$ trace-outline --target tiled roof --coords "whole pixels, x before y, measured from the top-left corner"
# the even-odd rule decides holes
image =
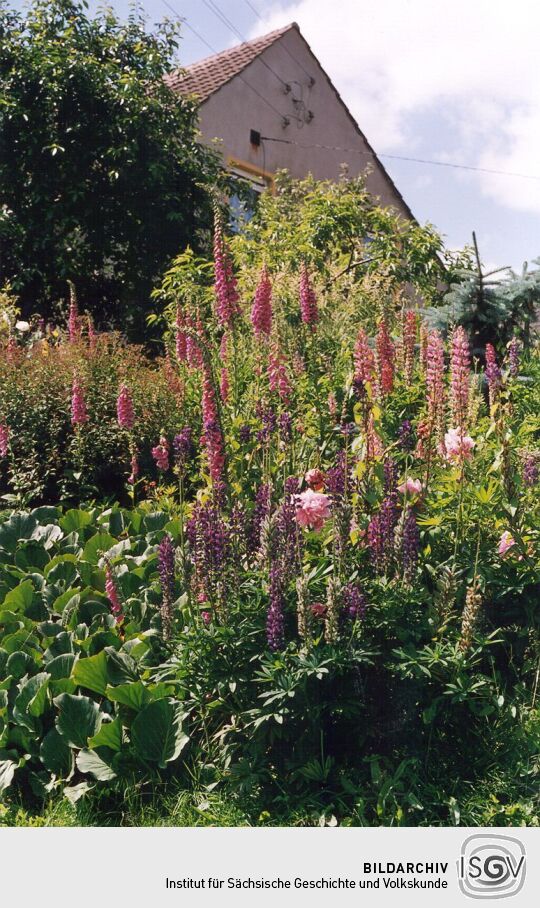
[[[240,72],[285,33],[293,28],[298,28],[295,22],[262,36],[196,62],[167,76],[166,80],[172,89],[184,95],[196,95],[200,101],[204,101],[212,94]]]

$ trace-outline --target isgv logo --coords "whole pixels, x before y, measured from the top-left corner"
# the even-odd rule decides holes
[[[526,872],[526,855],[524,845],[517,839],[501,835],[473,835],[466,839],[462,845],[458,868],[459,885],[463,894],[471,898],[483,899],[499,899],[512,896],[519,892],[524,885]]]

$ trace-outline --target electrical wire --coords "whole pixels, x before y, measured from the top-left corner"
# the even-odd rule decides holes
[[[194,26],[192,26],[186,18],[181,16],[167,0],[162,0],[165,6],[171,11],[173,15],[187,27],[214,55],[219,53]],[[239,72],[237,77],[258,96],[260,100],[266,104],[271,110],[279,116],[281,120],[286,121],[290,120],[290,115],[283,114],[266,98]]]
[[[311,84],[314,84],[315,81],[313,76],[307,70],[288,49],[285,45],[281,45],[283,49],[288,55],[303,71],[310,80]],[[248,0],[243,0],[246,4],[253,12],[260,21],[264,21],[262,16],[253,4]]]
[[[268,141],[292,145],[305,149],[316,148],[347,152],[352,152],[376,158],[385,158],[428,165],[458,169],[489,174],[509,176],[540,181],[540,175],[535,175],[480,167],[452,162],[446,162],[428,159],[424,159],[387,153],[379,153],[352,147],[342,147],[316,143],[310,144],[297,142],[293,140],[276,137],[261,136],[261,141]]]

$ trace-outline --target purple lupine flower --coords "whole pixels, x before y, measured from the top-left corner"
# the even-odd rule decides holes
[[[173,448],[175,463],[180,471],[184,471],[187,463],[193,455],[194,449],[192,434],[192,430],[190,426],[186,426],[173,438]]]
[[[337,456],[334,465],[327,470],[325,483],[327,492],[335,499],[342,497],[345,493],[347,480],[346,459],[345,451],[340,451]]]
[[[386,457],[383,464],[384,476],[384,491],[385,495],[389,495],[396,491],[398,475],[398,469],[397,465],[393,459],[389,457]]]
[[[271,498],[271,489],[269,484],[264,483],[259,486],[256,495],[254,508],[248,534],[248,549],[252,555],[259,550],[261,539],[261,528],[264,521],[270,512]]]
[[[174,564],[175,560],[175,553],[172,541],[170,535],[166,533],[160,543],[158,549],[158,571],[160,579],[161,589],[161,610],[163,633],[164,638],[168,639],[171,633],[173,617],[174,586],[175,572]]]
[[[538,482],[539,476],[539,459],[535,454],[531,454],[524,459],[523,466],[523,481],[525,486],[530,488],[535,486]]]
[[[283,587],[280,565],[277,561],[273,561],[270,568],[269,587],[269,604],[267,613],[266,628],[266,632],[269,648],[273,651],[277,651],[283,648],[284,642],[284,610]]]
[[[257,433],[257,439],[260,444],[264,444],[268,442],[275,431],[277,426],[277,416],[272,407],[257,407],[257,416],[262,420],[262,428]]]
[[[417,566],[418,560],[420,542],[419,533],[413,506],[408,506],[405,515],[403,530],[402,555],[403,576],[405,581],[409,583],[412,581]]]
[[[349,583],[343,587],[342,594],[342,599],[344,610],[344,616],[352,620],[358,619],[362,620],[365,615],[367,607],[367,601],[365,595],[359,587],[359,586],[353,583]]]
[[[406,452],[411,452],[414,448],[415,443],[413,429],[410,420],[406,419],[401,424],[398,430],[399,443],[402,450]]]
[[[384,547],[383,534],[381,528],[381,519],[379,514],[374,514],[369,522],[367,534],[368,546],[375,569],[378,572],[382,570],[384,565]]]
[[[521,345],[517,337],[513,337],[508,344],[508,357],[509,371],[512,377],[516,377],[519,373],[520,359]]]
[[[208,601],[220,607],[226,603],[227,585],[231,554],[230,531],[217,507],[211,501],[203,505],[197,504],[187,525],[187,534],[191,549],[195,571],[195,581],[204,601]]]
[[[281,413],[278,421],[279,425],[279,429],[282,441],[286,444],[292,440],[292,419],[291,414],[285,411]]]
[[[242,444],[248,444],[251,439],[251,427],[247,424],[243,424],[239,430],[239,439]]]

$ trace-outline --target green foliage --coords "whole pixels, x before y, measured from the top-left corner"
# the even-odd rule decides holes
[[[142,331],[152,285],[167,261],[184,245],[201,241],[200,232],[210,224],[211,189],[220,178],[217,157],[197,142],[196,105],[171,91],[164,78],[173,68],[178,41],[177,28],[168,22],[150,32],[140,9],[134,9],[123,24],[109,7],[89,16],[85,3],[74,0],[36,0],[24,15],[0,6],[0,242],[2,246],[0,285],[9,280],[26,314],[39,310],[45,316],[52,315],[52,303],[65,298],[68,278],[76,282],[82,306],[92,312],[99,324],[119,324],[135,333]]]

